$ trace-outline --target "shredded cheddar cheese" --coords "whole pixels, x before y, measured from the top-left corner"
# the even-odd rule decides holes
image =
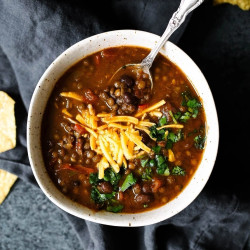
[[[161,117],[160,107],[167,102],[163,100],[139,112],[134,116],[117,116],[107,113],[101,113],[97,114],[91,104],[88,104],[87,108],[75,116],[75,120],[74,121],[73,116],[66,108],[62,109],[63,117],[73,124],[77,124],[83,127],[87,131],[81,136],[85,137],[89,137],[90,148],[102,157],[100,161],[96,166],[98,170],[98,178],[103,180],[105,168],[106,170],[110,165],[117,174],[122,166],[123,165],[126,169],[128,164],[127,161],[142,156],[151,152],[150,148],[142,142],[142,138],[139,133],[140,130],[149,135],[152,140],[156,141],[156,139],[151,136],[150,127],[154,126],[157,124],[146,119],[147,115]],[[72,98],[79,100],[80,98],[72,92],[62,92],[61,96]],[[183,128],[183,125],[179,124],[171,124],[156,128],[158,130],[165,128]],[[168,150],[169,157],[169,161],[175,161],[174,153],[170,150]],[[168,129],[164,134],[168,135]]]

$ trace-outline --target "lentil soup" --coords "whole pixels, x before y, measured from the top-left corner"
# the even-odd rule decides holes
[[[120,75],[110,81],[111,77],[117,69],[128,63],[139,63],[150,52],[146,48],[127,46],[122,46],[102,50],[84,58],[66,71],[56,84],[47,105],[43,119],[42,130],[42,146],[45,165],[48,172],[58,189],[71,199],[94,210],[103,209],[112,212],[137,213],[164,205],[178,195],[188,183],[199,165],[201,160],[206,139],[205,130],[205,114],[199,97],[186,77],[179,68],[162,55],[158,55],[151,69],[154,85],[152,90],[147,74],[139,69],[132,70],[124,68]]]

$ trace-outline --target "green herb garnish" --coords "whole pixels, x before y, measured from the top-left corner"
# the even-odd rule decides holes
[[[100,193],[98,189],[96,187],[92,187],[91,192],[91,199],[96,203],[101,204],[108,200],[113,198],[114,197],[115,197],[116,192],[113,192],[109,194],[104,194]]]
[[[171,149],[173,147],[173,143],[175,143],[181,140],[182,138],[183,140],[183,134],[181,130],[180,129],[177,133],[177,134],[172,133],[174,132],[169,132],[167,138],[168,139],[167,142],[166,147],[167,149]]]
[[[141,166],[144,167],[146,166],[149,160],[149,158],[145,159],[141,159]]]
[[[188,100],[187,105],[189,111],[192,115],[193,118],[196,118],[198,114],[198,109],[202,106],[201,103],[194,98],[195,99],[192,99]]]
[[[163,129],[158,130],[155,128],[157,128],[156,126],[152,126],[151,128],[150,126],[150,135],[152,138],[156,138],[156,141],[161,141],[165,140],[165,130]]]
[[[142,180],[144,181],[153,179],[152,178],[152,168],[148,167],[147,167],[143,173],[142,176]]]
[[[113,186],[116,188],[117,188],[117,186],[121,178],[121,174],[119,173],[115,173],[111,168],[107,168],[104,173],[104,180],[110,182],[112,185]]]
[[[197,149],[204,149],[206,138],[206,136],[202,137],[203,136],[199,135],[195,137],[194,140],[195,144],[194,144]]]
[[[151,159],[149,162],[149,166],[152,167],[156,166],[156,163],[154,159]]]
[[[131,173],[127,175],[126,178],[123,183],[121,187],[121,191],[123,192],[128,189],[128,188],[136,183],[136,177],[135,179],[132,173]]]
[[[163,126],[167,124],[167,118],[165,117],[163,117],[159,119],[159,125],[160,127]]]
[[[161,153],[160,152],[161,148],[160,146],[156,146],[151,149],[157,154]]]
[[[96,173],[91,173],[89,177],[89,181],[91,185],[97,185],[99,181],[98,176],[98,174]]]
[[[174,114],[174,118],[178,121],[179,120],[181,116],[181,112],[177,112]]]
[[[177,124],[177,122],[171,110],[170,109],[169,113],[174,123]]]
[[[172,175],[176,175],[185,176],[186,173],[184,169],[178,166],[175,166],[172,170]]]
[[[180,117],[180,121],[185,122],[187,122],[192,116],[192,118],[196,118],[198,116],[199,110],[202,106],[201,102],[200,102],[196,99],[191,97],[190,93],[186,92],[183,92],[182,95],[183,97],[182,106],[186,106],[188,110],[188,112],[186,112],[182,115]]]
[[[182,114],[180,118],[179,118],[181,122],[182,122],[186,123],[191,117],[191,113],[189,112],[184,112],[186,113]]]
[[[157,164],[156,172],[159,174],[163,175],[165,171],[168,167],[166,160],[164,157],[165,156],[160,155],[156,155],[155,157]]]

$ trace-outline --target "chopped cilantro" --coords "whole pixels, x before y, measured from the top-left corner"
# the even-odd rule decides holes
[[[183,97],[182,106],[186,106],[188,108],[188,112],[186,112],[180,117],[180,121],[185,122],[191,118],[191,117],[196,118],[198,116],[199,110],[202,106],[201,102],[200,102],[196,99],[191,97],[190,93],[186,92],[183,92],[182,95]]]
[[[157,128],[156,126],[152,126],[151,128],[150,126],[150,136],[157,139],[155,140],[157,141],[161,141],[165,140],[165,130],[163,129],[158,130],[155,128]]]
[[[121,211],[122,210],[124,206],[120,204],[119,205],[113,206],[111,205],[107,206],[106,210],[110,212],[117,213]]]
[[[110,168],[109,168],[105,170],[104,175],[104,180],[109,182],[113,185],[111,186],[114,186],[116,189],[121,178],[121,174],[120,173],[116,173]]]
[[[172,133],[174,132],[169,132],[168,134],[166,147],[167,149],[171,149],[173,147],[173,143],[175,143],[179,141],[183,138],[183,134],[181,130],[179,130],[177,134]]]
[[[136,183],[136,177],[135,179],[132,173],[131,173],[127,175],[126,178],[123,183],[121,187],[121,191],[123,192],[128,189],[128,188]]]
[[[177,112],[174,114],[174,118],[178,121],[179,120],[181,116],[181,112]]]
[[[202,137],[203,136],[199,135],[195,137],[194,140],[195,144],[194,144],[197,149],[204,149],[206,138],[206,136]]]
[[[172,170],[172,175],[176,175],[185,176],[186,173],[184,169],[178,166],[175,166]]]
[[[156,146],[151,149],[157,154],[161,153],[160,152],[161,148],[160,146]]]
[[[148,204],[144,204],[143,207],[146,208],[148,207]]]
[[[170,109],[169,113],[174,123],[177,124],[177,122],[171,110]]]
[[[155,158],[157,162],[157,165],[160,165],[165,162],[165,158],[161,155],[156,155]]]
[[[146,169],[145,167],[145,170],[142,175],[142,180],[144,181],[153,179],[152,178],[152,168],[147,167]]]
[[[160,155],[156,155],[155,157],[157,164],[156,172],[159,174],[163,175],[165,171],[168,167],[167,163],[166,162],[166,158],[165,160],[164,156]]]
[[[89,177],[89,181],[91,185],[95,185],[98,184],[99,180],[98,178],[98,174],[96,173],[91,173]]]
[[[159,164],[156,170],[157,173],[162,175],[166,172],[165,171],[168,167],[166,163],[164,163],[160,165]]]
[[[162,117],[161,119],[160,117],[159,124],[160,127],[166,125],[167,123],[167,118],[166,117]]]
[[[176,136],[173,132],[169,132],[168,135],[168,140],[172,140],[170,141],[174,142],[176,141]]]
[[[144,167],[146,166],[149,160],[149,158],[145,159],[141,159],[141,166]]]
[[[180,118],[179,118],[181,122],[182,122],[186,123],[191,117],[191,113],[189,112],[184,112],[186,113],[182,114]]]
[[[198,111],[199,113],[198,109],[194,109],[193,112],[192,117],[195,118],[198,116]]]
[[[167,149],[171,149],[173,146],[173,141],[169,140],[167,140],[166,147]]]
[[[168,176],[170,175],[170,171],[168,167],[167,167],[164,172],[163,175]]]
[[[188,100],[187,105],[190,109],[200,108],[201,107],[201,103],[194,98],[195,99],[192,99]]]
[[[156,166],[156,163],[154,159],[151,159],[149,162],[149,166],[152,167]]]
[[[114,197],[115,197],[116,192],[113,192],[109,194],[104,194],[100,193],[98,189],[96,187],[92,187],[91,192],[91,199],[96,203],[101,204],[108,200],[113,198]]]

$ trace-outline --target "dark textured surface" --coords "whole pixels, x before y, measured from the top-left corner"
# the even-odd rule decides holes
[[[246,142],[250,140],[247,126],[248,119],[250,84],[250,12],[241,11],[237,6],[224,5],[213,7],[210,0],[195,11],[183,34],[183,29],[172,39],[198,64],[208,81],[215,99],[220,123],[220,142],[218,156],[212,175],[204,189],[195,201],[187,208],[173,218],[151,226],[136,228],[119,228],[95,224],[69,215],[56,208],[36,187],[21,181],[16,183],[10,195],[0,207],[0,249],[128,249],[250,249],[250,211],[249,182],[250,170],[247,156],[249,147]],[[62,1],[0,0],[0,89],[9,93],[16,101],[17,131],[18,137],[17,148],[0,155],[0,167],[17,174],[24,180],[34,184],[35,182],[30,169],[27,157],[25,132],[27,112],[32,92],[43,71],[67,47],[84,38],[104,31],[127,28],[145,30],[158,34],[162,33],[171,14],[179,3],[173,0],[104,1],[100,2],[93,1],[86,3],[82,1]]]
[[[60,250],[75,249],[80,249],[81,246],[75,232],[61,213],[44,195],[40,190],[28,183],[18,180],[12,189],[12,191],[0,208],[0,249],[56,249]]]

